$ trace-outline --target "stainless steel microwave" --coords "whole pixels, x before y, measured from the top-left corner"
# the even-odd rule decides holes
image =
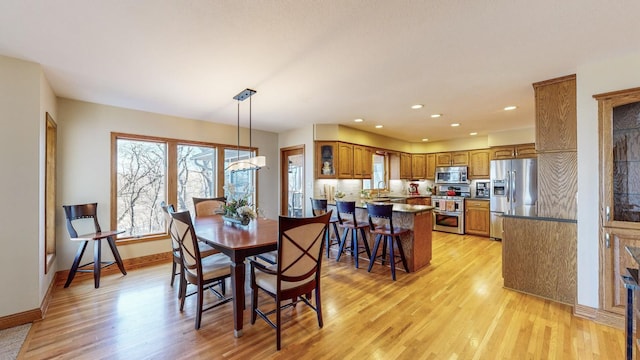
[[[470,182],[467,177],[467,169],[469,169],[465,166],[460,166],[458,167],[437,167],[435,170],[435,183],[440,184],[469,184]]]

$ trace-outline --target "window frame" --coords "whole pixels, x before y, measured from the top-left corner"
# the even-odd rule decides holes
[[[117,166],[118,162],[117,143],[120,139],[124,140],[158,142],[165,143],[167,149],[166,156],[166,176],[165,181],[166,187],[166,204],[177,204],[177,188],[178,178],[177,149],[178,145],[201,146],[215,148],[217,156],[216,173],[216,194],[224,194],[225,177],[224,174],[224,155],[225,149],[242,150],[252,151],[257,155],[258,149],[254,147],[240,146],[235,145],[162,137],[134,134],[115,132],[111,132],[111,166],[110,223],[112,229],[117,229]],[[156,233],[142,236],[119,238],[115,241],[120,245],[129,244],[138,244],[142,242],[165,239],[169,236],[166,230],[162,233]],[[255,183],[256,199],[258,194],[258,179],[256,174]]]

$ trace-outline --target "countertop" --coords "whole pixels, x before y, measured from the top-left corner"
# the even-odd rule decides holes
[[[577,223],[577,220],[571,219],[554,218],[546,217],[541,217],[533,215],[534,216],[519,215],[511,214],[507,212],[503,213],[503,217],[505,217],[523,219],[537,220],[544,221],[566,222],[571,223]]]
[[[366,205],[369,203],[388,204],[393,204],[393,212],[410,213],[419,213],[423,212],[430,211],[434,208],[433,206],[421,205],[416,205],[402,204],[385,201],[386,202],[376,202],[374,198],[369,200],[356,200],[356,208],[366,209]],[[335,206],[335,203],[329,202],[328,205]]]

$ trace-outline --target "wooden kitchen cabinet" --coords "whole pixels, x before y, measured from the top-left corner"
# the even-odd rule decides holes
[[[337,162],[338,166],[338,178],[353,178],[353,145],[345,143],[338,143],[338,157],[339,161]]]
[[[400,153],[400,179],[411,179],[412,177],[412,165],[411,154],[405,153]]]
[[[537,168],[538,199],[537,216],[544,217],[562,219],[577,219],[577,152],[573,151],[566,152],[556,152],[542,153],[538,154]]]
[[[621,280],[621,276],[626,274],[626,268],[638,268],[638,264],[634,260],[630,254],[626,251],[625,246],[636,247],[640,247],[640,232],[630,229],[608,228],[604,230],[600,240],[600,247],[603,260],[601,278],[602,289],[601,302],[604,310],[623,315],[625,310],[626,302],[626,290]]]
[[[372,162],[373,150],[370,148],[365,146],[353,145],[353,177],[361,179],[371,178],[372,172]]]
[[[431,180],[435,180],[435,176],[436,158],[435,154],[431,153],[433,154],[426,154],[426,170],[425,179]]]
[[[426,154],[411,154],[411,179],[426,179]]]
[[[502,146],[490,147],[490,159],[493,160],[507,159],[522,158],[533,158],[537,157],[536,146],[534,143],[523,144]]]
[[[476,150],[469,151],[469,160],[468,179],[488,179],[490,175],[490,153],[489,149],[482,149]]]
[[[456,151],[458,152],[436,153],[435,156],[435,163],[436,167],[451,166],[467,166],[469,163],[469,151]]]
[[[337,142],[316,142],[315,145],[315,174],[317,179],[333,179],[337,178],[338,156],[338,151]]]
[[[490,236],[490,215],[489,200],[481,200],[465,199],[465,233],[470,234],[488,237]]]
[[[536,148],[538,152],[565,151],[576,151],[577,147],[577,121],[576,98],[576,74],[534,83],[533,85],[535,93],[536,115]]]
[[[626,273],[626,268],[637,268],[637,264],[626,250],[624,246],[640,247],[640,199],[637,195],[640,191],[640,174],[638,164],[640,164],[640,122],[636,119],[640,118],[640,88],[632,89],[594,95],[594,99],[598,100],[600,137],[599,162],[602,168],[600,172],[600,217],[601,221],[600,234],[600,302],[602,309],[616,315],[622,324],[626,298],[626,292],[620,277]]]
[[[411,197],[406,199],[406,204],[411,205],[424,205],[431,206],[431,198],[429,197]]]

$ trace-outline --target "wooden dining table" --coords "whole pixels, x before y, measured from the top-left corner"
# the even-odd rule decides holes
[[[198,239],[227,255],[231,260],[231,279],[232,285],[234,324],[234,334],[236,338],[242,336],[243,322],[243,313],[245,306],[245,279],[246,275],[245,258],[277,249],[278,227],[278,221],[269,219],[255,219],[245,226],[227,223],[223,219],[221,215],[196,217],[194,221],[194,228]]]

